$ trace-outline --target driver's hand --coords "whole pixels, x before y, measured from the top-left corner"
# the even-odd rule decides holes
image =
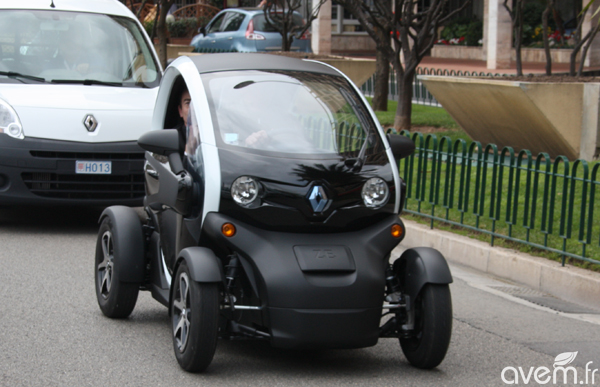
[[[265,130],[261,130],[253,133],[246,138],[245,142],[246,146],[253,148],[256,148],[260,146],[266,145],[269,141],[269,137],[266,131]]]

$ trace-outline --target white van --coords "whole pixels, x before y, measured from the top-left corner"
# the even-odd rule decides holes
[[[0,205],[20,204],[141,205],[144,194],[143,152],[135,142],[141,134],[150,129],[152,114],[162,73],[161,65],[146,33],[133,14],[118,0],[14,0],[0,2]]]

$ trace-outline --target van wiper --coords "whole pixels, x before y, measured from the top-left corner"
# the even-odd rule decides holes
[[[50,81],[52,82],[50,83],[60,84],[75,84],[92,85],[115,86],[123,86],[123,82],[109,82],[92,79],[76,80],[78,79],[54,79]]]
[[[7,71],[0,71],[0,75],[6,76],[10,78],[21,78],[21,82],[23,78],[24,79],[31,80],[38,82],[44,83],[46,82],[45,78],[33,76],[32,75],[17,73],[19,72]]]

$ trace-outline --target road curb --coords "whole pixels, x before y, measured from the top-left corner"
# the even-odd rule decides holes
[[[488,243],[436,229],[431,229],[427,226],[412,221],[404,220],[406,228],[406,237],[400,245],[405,248],[423,246],[435,248],[443,254],[448,261],[464,265],[480,271],[536,289],[568,301],[595,308],[600,310],[600,273],[590,271],[567,265],[563,267],[557,262],[504,248],[492,246]]]

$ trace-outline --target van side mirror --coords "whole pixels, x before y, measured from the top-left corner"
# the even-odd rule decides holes
[[[164,130],[156,130],[150,131],[142,135],[138,140],[138,145],[144,150],[161,155],[167,156],[173,173],[178,174],[184,170],[179,152],[179,135],[177,129],[166,129]]]
[[[387,137],[389,143],[393,154],[395,159],[398,160],[409,156],[414,153],[415,145],[413,141],[408,137],[402,135],[394,134],[388,134]]]

